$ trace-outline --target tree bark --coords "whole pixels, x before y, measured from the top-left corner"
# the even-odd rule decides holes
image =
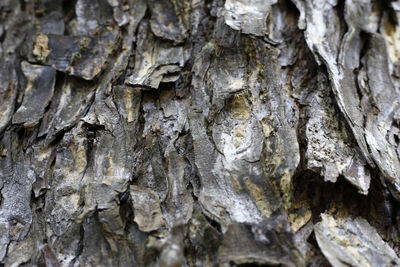
[[[400,93],[400,1],[353,0],[188,0],[2,0],[0,4],[0,175],[0,263],[6,266],[245,266],[399,266],[400,147],[399,143]]]

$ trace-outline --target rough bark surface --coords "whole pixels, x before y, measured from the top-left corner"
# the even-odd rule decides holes
[[[400,266],[400,135],[400,1],[355,0],[1,0],[0,5],[0,264],[7,266],[251,266]]]

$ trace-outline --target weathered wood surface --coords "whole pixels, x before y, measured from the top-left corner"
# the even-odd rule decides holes
[[[0,0],[0,263],[9,266],[235,266],[250,264],[277,266],[400,266],[399,200],[400,196],[400,1],[355,0],[38,0]]]

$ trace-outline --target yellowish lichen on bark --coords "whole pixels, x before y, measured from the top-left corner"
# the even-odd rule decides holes
[[[41,32],[36,35],[36,39],[33,50],[33,55],[39,59],[39,60],[44,61],[48,57],[51,52],[51,51],[48,46],[48,36]]]

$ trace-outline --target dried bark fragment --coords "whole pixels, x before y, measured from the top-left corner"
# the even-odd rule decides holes
[[[82,181],[86,171],[88,162],[87,163],[86,151],[88,148],[88,143],[86,139],[86,134],[82,128],[77,128],[65,135],[57,152],[53,170],[53,176],[49,187],[55,189],[46,196],[46,207],[47,221],[53,233],[57,236],[63,236],[74,223],[75,220],[82,211],[82,203],[81,194],[86,185]]]
[[[385,242],[381,238],[376,231],[365,219],[359,218],[337,218],[328,214],[321,214],[322,221],[315,225],[315,232],[318,243],[322,251],[329,261],[334,267],[339,266],[390,266],[396,266],[400,264],[400,260],[391,247]]]
[[[53,95],[54,89],[56,72],[53,68],[39,65],[33,65],[23,61],[21,64],[21,68],[27,80],[27,83],[25,88],[24,97],[22,104],[15,113],[12,120],[13,124],[22,124],[26,127],[31,127],[37,124],[43,116],[46,107],[50,101]]]
[[[80,77],[87,80],[92,80],[103,70],[111,55],[117,47],[119,42],[119,31],[111,27],[107,27],[100,30],[99,37],[85,36],[71,36],[47,35],[40,33],[37,35],[34,46],[33,54],[38,62],[50,66],[59,71],[65,72],[71,75]],[[43,39],[48,40],[45,46],[43,43]]]
[[[106,0],[76,0],[75,11],[77,19],[77,27],[79,35],[86,35],[94,32],[102,26],[109,25],[112,23],[112,11],[111,7]]]
[[[22,10],[21,3],[7,0],[0,3],[0,13],[1,11],[0,21],[0,73],[0,133],[3,132],[6,127],[9,123],[13,115],[18,93],[18,89],[21,85],[20,77],[18,77],[20,61],[17,52],[24,40],[25,36],[32,28],[32,15],[28,14],[21,15]]]
[[[0,104],[0,134],[5,128],[11,119],[13,115],[17,93],[18,92],[16,88],[17,84],[17,76],[15,71],[12,67],[10,63],[7,64],[3,63],[0,72],[0,81],[1,79],[0,97],[2,100]]]
[[[166,157],[167,161],[168,169],[168,177],[169,193],[166,198],[165,203],[162,207],[164,208],[163,216],[165,220],[168,227],[171,228],[187,224],[192,216],[193,208],[193,197],[187,189],[189,182],[187,179],[185,182],[185,169],[186,165],[183,158],[175,151],[170,151]]]
[[[132,199],[134,209],[135,217],[135,221],[141,231],[148,232],[159,229],[164,225],[164,221],[161,212],[160,203],[159,198],[157,193],[148,189],[142,189],[137,186],[130,187],[130,192]]]
[[[338,121],[332,101],[329,94],[329,87],[327,87],[327,78],[320,74],[318,76],[319,83],[318,84],[319,90],[310,96],[311,101],[309,110],[310,118],[307,123],[306,128],[307,148],[305,156],[307,160],[307,168],[321,173],[326,181],[335,182],[339,175],[343,175],[348,181],[356,186],[362,194],[367,194],[370,184],[370,174],[363,156],[357,148],[357,144],[352,140],[351,136],[347,136],[346,128],[343,128]]]
[[[226,24],[236,30],[239,30],[246,34],[252,34],[256,36],[263,36],[269,32],[267,23],[268,17],[271,11],[271,6],[277,3],[277,0],[270,0],[266,1],[254,0],[249,1],[239,0],[226,0],[224,7],[225,11],[224,16]]]
[[[142,0],[131,0],[127,1],[117,0],[107,0],[109,4],[113,9],[113,15],[114,19],[120,27],[131,22],[135,29],[145,14],[147,8],[146,1]]]
[[[84,82],[73,77],[68,77],[64,82],[60,91],[56,91],[50,108],[43,120],[40,127],[39,136],[43,136],[46,135],[46,140],[52,141],[57,134],[75,125],[78,121],[87,111],[94,97],[94,90],[93,85]]]
[[[22,240],[28,234],[32,220],[32,212],[30,204],[32,185],[36,178],[35,172],[29,165],[25,165],[21,159],[22,155],[16,148],[18,139],[15,133],[6,131],[2,137],[0,144],[4,152],[0,159],[0,189],[1,195],[0,218],[0,230],[2,238],[0,240],[0,260],[4,261],[6,255],[12,242],[14,246],[18,240]]]
[[[339,54],[342,30],[337,12],[334,8],[338,1],[307,1],[306,6],[311,12],[306,16],[307,25],[305,33],[305,37],[308,45],[315,55],[318,62],[321,60],[325,63],[328,69],[333,91],[334,91],[339,106],[346,118],[363,153],[367,160],[371,163],[371,161],[362,128],[363,124],[363,115],[360,106],[360,100],[358,97],[355,84],[350,69],[342,69],[346,66],[338,65],[337,58]],[[355,54],[357,51],[353,51]]]
[[[382,37],[374,35],[369,39],[369,48],[366,61],[368,84],[359,85],[364,89],[363,91],[368,93],[362,96],[368,99],[371,106],[367,108],[365,131],[365,135],[372,155],[377,165],[389,182],[393,185],[396,196],[398,197],[400,193],[400,175],[398,171],[400,167],[400,156],[397,151],[398,151],[399,144],[395,142],[390,142],[394,137],[398,128],[396,118],[400,115],[399,103],[392,101],[400,97],[399,91],[393,85],[390,78],[387,65],[388,61],[384,42]]]
[[[127,84],[148,86],[152,88],[158,88],[161,81],[162,82],[171,82],[175,81],[180,77],[175,75],[180,71],[183,66],[185,61],[184,54],[184,50],[183,46],[175,46],[168,42],[156,38],[150,31],[148,22],[143,22],[139,27],[139,37],[137,46],[138,46],[136,53],[134,73],[126,80]]]
[[[339,34],[342,28],[330,29],[327,23],[328,18],[338,21],[338,16],[334,7],[336,3],[323,2],[307,3],[313,12],[307,18],[306,40],[316,56],[321,58],[328,67],[333,90],[336,96],[337,101],[349,124],[364,156],[370,165],[376,164],[392,186],[397,195],[399,190],[399,178],[397,170],[400,165],[399,159],[395,152],[396,148],[385,139],[397,109],[391,101],[375,98],[382,89],[382,82],[389,85],[387,97],[392,99],[397,96],[397,92],[390,81],[387,65],[387,57],[382,38],[373,33],[369,34],[368,41],[369,45],[364,44],[374,65],[381,64],[381,68],[368,72],[367,76],[370,84],[368,89],[363,77],[356,79],[356,70],[360,64],[361,42],[360,32],[365,31],[369,32],[374,31],[377,27],[372,11],[371,3],[367,1],[355,2],[346,1],[344,17],[349,28],[341,43]],[[326,39],[330,40],[326,46],[322,41]],[[373,109],[368,103],[372,103],[377,109]],[[329,23],[334,27],[340,23]],[[356,16],[353,14],[360,14],[360,11],[364,16]],[[358,87],[362,89],[361,95],[359,95]],[[335,34],[329,36],[330,32]]]
[[[5,264],[5,266],[15,266],[24,265],[22,264],[28,263],[34,252],[34,241],[31,235],[30,235],[24,239],[24,242],[19,242],[12,251],[9,255]]]
[[[150,21],[151,29],[155,35],[162,38],[171,40],[178,43],[182,42],[187,37],[187,33],[188,13],[181,11],[186,11],[189,9],[188,2],[190,1],[178,0],[149,0],[148,3],[152,15]]]

